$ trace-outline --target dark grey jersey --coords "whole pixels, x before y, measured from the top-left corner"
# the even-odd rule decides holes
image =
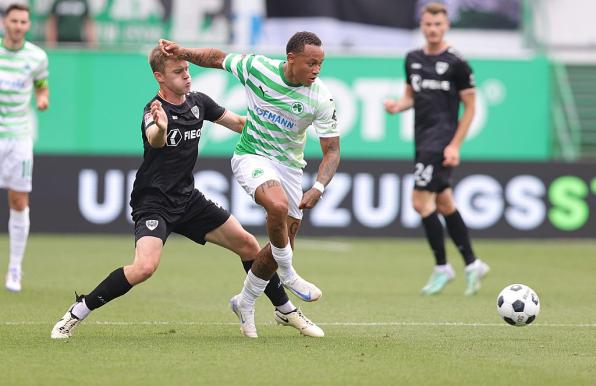
[[[220,106],[207,95],[199,92],[192,92],[186,95],[186,101],[180,105],[173,105],[158,96],[154,97],[145,107],[141,124],[141,128],[144,150],[143,161],[137,172],[131,197],[132,216],[134,220],[141,213],[148,211],[157,212],[170,222],[174,222],[176,218],[184,213],[186,205],[195,187],[193,171],[198,155],[198,147],[204,120],[215,122],[224,114],[225,109]],[[152,148],[149,144],[145,130],[154,123],[150,110],[151,103],[156,99],[160,101],[168,119],[168,124],[166,136],[166,145],[160,148]]]
[[[422,49],[412,51],[407,54],[405,62],[405,67],[407,82],[412,88],[414,93],[415,125],[415,145],[417,151],[436,152],[442,152],[452,139],[457,128],[460,99],[459,92],[464,89],[475,88],[474,83],[472,69],[464,59],[451,47],[437,55],[426,55]]]

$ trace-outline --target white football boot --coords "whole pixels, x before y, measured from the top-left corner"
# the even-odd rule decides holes
[[[313,337],[324,337],[324,331],[310,320],[302,313],[300,309],[296,309],[286,314],[276,309],[274,312],[274,317],[278,325],[295,327],[302,335]]]
[[[21,278],[22,274],[20,269],[16,268],[10,268],[6,276],[5,288],[9,291],[14,292],[20,292],[22,288],[21,283]]]
[[[283,282],[284,287],[285,287],[302,300],[307,302],[311,302],[316,301],[321,298],[322,294],[321,290],[313,284],[305,280],[296,274],[294,278],[291,281]]]
[[[230,303],[231,309],[237,316],[240,322],[240,330],[243,335],[250,338],[258,338],[257,331],[254,319],[254,307],[246,306],[241,300],[240,293],[231,298]]]
[[[491,268],[484,262],[477,258],[474,262],[465,267],[466,289],[464,293],[466,296],[470,296],[476,294],[479,290],[481,286],[481,280],[487,275]]]
[[[83,296],[76,295],[76,302],[72,305],[61,319],[57,321],[53,328],[51,332],[51,339],[67,339],[71,337],[74,330],[80,323],[82,320],[73,315],[72,311],[75,305],[83,300]]]

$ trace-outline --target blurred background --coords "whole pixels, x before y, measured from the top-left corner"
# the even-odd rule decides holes
[[[128,201],[136,169],[141,164],[142,146],[140,127],[143,108],[158,90],[147,62],[147,54],[160,38],[168,38],[190,46],[214,46],[230,52],[255,52],[283,58],[287,40],[295,31],[308,30],[319,34],[327,55],[321,77],[335,96],[342,139],[342,164],[319,206],[307,213],[300,234],[313,235],[423,237],[419,218],[411,206],[413,139],[413,113],[390,116],[383,111],[383,100],[400,96],[404,86],[403,60],[407,51],[422,45],[417,15],[426,0],[302,0],[298,2],[266,0],[30,0],[32,27],[28,39],[46,49],[49,55],[51,104],[49,111],[37,114],[37,135],[31,210],[31,232],[131,233],[132,229]],[[462,151],[463,165],[455,171],[455,196],[474,237],[503,238],[594,238],[596,230],[596,30],[593,24],[596,2],[587,0],[446,0],[453,26],[446,39],[468,59],[474,70],[478,89],[477,114]],[[223,128],[207,125],[203,130],[196,176],[197,187],[232,211],[250,231],[264,234],[264,214],[234,181],[228,164],[237,138]],[[225,72],[191,67],[194,89],[207,93],[219,103],[241,114],[247,110],[243,87]],[[309,161],[304,185],[309,188],[321,155],[317,138],[312,132],[305,150]],[[14,1],[0,0],[1,10]],[[0,206],[0,214],[7,219],[5,204]]]

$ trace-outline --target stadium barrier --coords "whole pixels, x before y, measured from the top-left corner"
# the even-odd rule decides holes
[[[587,238],[596,236],[596,175],[593,164],[586,163],[504,162],[465,162],[455,173],[454,193],[460,210],[475,237],[500,238]],[[109,157],[50,156],[42,155],[36,157],[34,168],[34,188],[31,199],[31,232],[114,233],[132,233],[132,223],[130,219],[129,197],[140,158],[131,156]],[[419,218],[412,208],[410,199],[413,183],[412,164],[408,161],[372,160],[347,160],[342,161],[338,172],[316,208],[306,212],[300,234],[312,236],[375,237],[423,237]],[[264,234],[264,213],[234,181],[227,158],[199,157],[195,179],[197,186],[210,198],[227,208],[251,231],[260,235]],[[311,187],[319,160],[311,160],[305,169],[304,188]],[[0,205],[0,213],[7,219],[6,207]]]
[[[140,129],[143,107],[156,93],[157,85],[148,66],[146,56],[140,53],[67,51],[50,51],[50,76],[51,92],[51,109],[39,114],[39,130],[36,150],[37,154],[136,155],[141,153]],[[498,160],[548,160],[552,154],[550,111],[549,62],[544,58],[500,60],[472,59],[478,91],[476,115],[461,154],[468,159]],[[333,94],[337,107],[338,124],[342,135],[342,157],[347,158],[410,159],[413,147],[413,111],[391,116],[384,111],[383,102],[386,98],[399,96],[404,86],[404,59],[396,57],[328,55],[321,76]],[[246,112],[246,98],[242,85],[226,72],[191,66],[194,90],[203,91],[223,106],[239,113]],[[201,151],[202,155],[227,157],[237,141],[236,134],[221,128],[212,130],[207,126],[202,130]],[[307,157],[317,157],[321,152],[315,133],[310,132],[307,141]],[[113,75],[107,75],[106,69],[118,69]]]

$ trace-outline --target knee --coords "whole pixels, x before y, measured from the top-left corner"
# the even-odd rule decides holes
[[[286,221],[288,213],[288,204],[287,200],[280,200],[270,204],[265,208],[267,212],[268,218],[274,219],[280,221]]]
[[[456,209],[456,205],[454,199],[449,195],[444,196],[439,194],[436,204],[438,212],[442,215],[449,215],[453,213]]]
[[[240,243],[241,247],[238,252],[241,257],[249,257],[256,258],[261,248],[260,247],[257,240],[251,233],[245,232],[241,237]]]
[[[422,217],[426,217],[427,216],[436,210],[436,207],[432,201],[418,200],[413,200],[412,204],[416,212],[422,216]]]
[[[154,273],[157,269],[158,265],[152,262],[148,261],[139,262],[134,264],[135,269],[137,278],[141,282],[146,280],[150,278]]]
[[[455,205],[452,203],[443,203],[439,202],[438,204],[437,202],[437,209],[440,214],[444,216],[452,214],[456,209]]]
[[[18,211],[22,211],[28,208],[28,197],[24,195],[14,195],[9,198],[9,207],[14,210]]]

